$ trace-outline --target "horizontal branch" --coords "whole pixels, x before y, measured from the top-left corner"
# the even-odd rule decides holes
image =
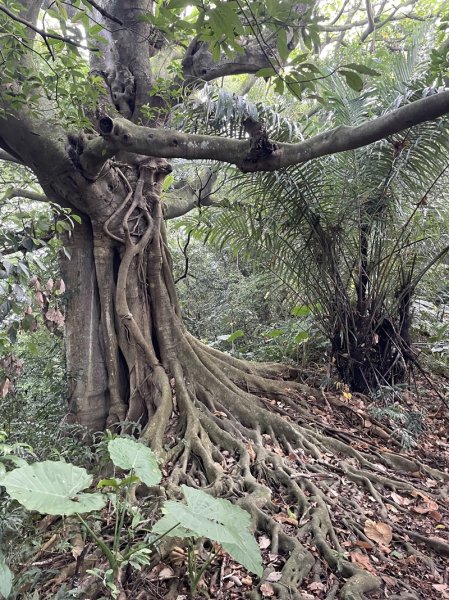
[[[192,183],[185,180],[180,182],[171,190],[165,192],[163,198],[166,205],[165,218],[168,220],[183,216],[195,208],[202,206],[216,206],[220,205],[220,201],[214,195],[213,187],[217,178],[216,174],[209,169],[205,169],[197,175],[196,181]]]
[[[297,164],[319,157],[362,147],[419,124],[442,116],[449,112],[449,92],[443,92],[419,100],[358,126],[341,126],[324,132],[306,140],[295,144],[271,142],[262,144],[260,152],[251,139],[238,140],[215,136],[188,134],[166,129],[153,129],[136,125],[123,118],[112,119],[106,116],[101,119],[99,125],[101,136],[87,141],[80,157],[80,165],[86,177],[96,179],[105,161],[120,151],[124,151],[154,157],[216,160],[234,164],[244,172],[271,171]]]
[[[18,197],[41,202],[48,202],[48,198],[43,194],[38,193],[33,191],[19,188],[11,188],[2,198],[2,200],[10,199]]]

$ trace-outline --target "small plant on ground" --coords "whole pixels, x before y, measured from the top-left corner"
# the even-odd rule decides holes
[[[214,498],[203,491],[181,486],[187,504],[170,500],[165,502],[162,509],[164,515],[155,525],[145,542],[140,541],[136,543],[124,532],[128,530],[127,522],[131,520],[131,529],[135,528],[145,519],[134,503],[134,488],[141,482],[150,487],[159,485],[162,477],[156,457],[149,448],[131,439],[120,437],[108,441],[109,455],[114,465],[125,472],[124,476],[100,480],[98,486],[103,492],[87,493],[83,491],[92,486],[93,477],[83,468],[64,462],[46,461],[23,465],[11,471],[0,473],[0,483],[11,497],[27,509],[45,514],[66,516],[75,515],[108,561],[108,568],[105,573],[98,569],[90,570],[92,574],[99,576],[115,598],[123,598],[123,581],[125,567],[130,566],[139,570],[148,564],[160,540],[166,536],[182,537],[188,539],[188,570],[193,595],[203,574],[216,554],[212,554],[201,568],[197,565],[192,541],[205,536],[221,545],[233,558],[255,574],[262,576],[262,563],[259,547],[250,531],[251,519],[248,512],[226,500]],[[108,501],[113,508],[115,521],[112,543],[100,536],[81,514],[102,510]],[[11,594],[14,576],[0,553],[0,594],[6,598]]]

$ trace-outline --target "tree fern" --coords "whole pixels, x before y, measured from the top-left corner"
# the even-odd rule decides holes
[[[223,208],[203,211],[203,218],[190,217],[184,220],[183,226],[193,230],[196,236],[220,248],[231,248],[243,258],[251,259],[295,289],[307,304],[320,307],[319,319],[332,345],[340,373],[358,389],[393,383],[405,375],[404,365],[410,357],[408,344],[411,298],[418,276],[447,243],[436,223],[430,240],[424,212],[426,203],[436,201],[433,183],[441,177],[448,160],[449,120],[442,119],[412,128],[404,133],[360,149],[323,158],[274,173],[259,173],[247,176],[230,167],[226,172],[229,202]],[[387,91],[384,81],[375,82],[360,94],[349,89],[336,74],[324,80],[322,98],[324,107],[307,123],[310,133],[318,132],[323,127],[361,124],[375,114],[386,113],[425,94],[436,93],[421,77],[425,69],[414,46],[407,55],[398,55],[393,75],[399,79]],[[217,100],[207,114],[221,128],[228,126],[228,119],[245,118],[246,109],[235,112],[236,98],[229,99],[226,107]],[[294,130],[285,127],[285,120],[267,120],[268,126],[276,122],[274,137],[282,140]],[[366,362],[367,372],[363,371],[357,364]],[[410,78],[408,86],[404,86],[404,77]]]

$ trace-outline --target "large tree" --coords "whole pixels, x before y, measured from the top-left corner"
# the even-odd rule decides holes
[[[47,199],[75,212],[82,218],[66,241],[70,256],[61,267],[68,291],[66,326],[67,361],[71,379],[69,411],[73,419],[95,431],[125,421],[141,423],[143,439],[166,462],[172,494],[182,482],[205,487],[212,493],[237,498],[253,514],[255,528],[271,533],[271,551],[285,556],[281,579],[273,585],[280,598],[301,598],[301,585],[310,575],[331,568],[342,574],[341,597],[355,599],[381,586],[380,579],[344,557],[341,541],[332,524],[333,483],[368,490],[366,510],[348,497],[339,499],[339,506],[348,511],[347,533],[359,531],[374,502],[381,506],[377,511],[386,521],[385,488],[415,494],[415,487],[403,479],[401,472],[417,472],[442,481],[449,477],[417,461],[388,451],[371,458],[368,448],[357,449],[311,420],[307,402],[322,395],[302,384],[285,380],[294,370],[271,364],[251,364],[216,351],[190,336],[183,323],[172,274],[163,214],[179,214],[190,205],[163,207],[161,189],[173,158],[214,160],[237,165],[242,171],[275,170],[329,154],[357,148],[449,112],[449,92],[436,93],[357,126],[334,129],[293,145],[269,140],[262,124],[249,117],[245,122],[247,136],[239,140],[183,132],[166,127],[174,106],[209,81],[235,74],[274,75],[278,86],[299,95],[310,86],[310,80],[320,76],[297,47],[314,49],[320,31],[345,33],[360,8],[348,14],[343,3],[340,15],[347,14],[340,32],[338,18],[318,27],[315,3],[201,2],[134,0],[47,2],[40,0],[20,0],[0,5],[2,76],[0,131],[1,159],[25,166],[34,173]],[[294,504],[303,525],[292,535],[275,520],[276,506],[271,497],[273,489]],[[377,8],[367,1],[362,40],[400,13],[382,15],[385,3]],[[396,535],[411,549],[405,535],[447,554],[449,545],[394,526]],[[357,65],[340,70],[351,85],[358,87],[361,73],[373,73]],[[175,66],[170,80],[158,76],[167,61]],[[294,412],[296,422],[279,414],[279,402]],[[292,51],[294,75],[282,69]],[[232,456],[236,466],[224,469],[225,456]],[[325,456],[334,455],[332,468]]]

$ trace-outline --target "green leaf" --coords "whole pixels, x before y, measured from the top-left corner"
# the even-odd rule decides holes
[[[367,66],[362,64],[350,63],[351,64],[342,65],[342,68],[347,69],[349,69],[357,72],[363,74],[374,76],[379,76],[380,74],[379,72]]]
[[[258,77],[271,77],[276,75],[276,72],[274,68],[270,67],[260,69],[254,74]]]
[[[274,84],[275,93],[282,95],[284,93],[285,85],[283,80],[281,77],[277,77]]]
[[[239,338],[243,337],[244,335],[244,334],[243,330],[237,330],[227,337],[226,341],[228,342],[232,342]]]
[[[213,497],[200,490],[193,489],[183,485],[181,488],[188,504],[172,501],[165,502],[163,508],[164,516],[154,525],[153,532],[175,537],[180,535],[198,537],[206,537],[221,544],[230,555],[247,569],[261,577],[263,569],[259,546],[250,530],[251,520],[249,513],[225,499]],[[172,531],[168,532],[173,527]]]
[[[263,334],[263,337],[274,339],[283,335],[286,332],[282,329],[274,329]]]
[[[118,437],[108,443],[108,449],[112,462],[118,467],[127,470],[133,470],[146,485],[151,486],[157,485],[160,481],[162,477],[157,460],[153,452],[143,444],[127,438],[122,438]]]
[[[360,92],[363,88],[363,81],[359,75],[353,71],[348,71],[343,69],[338,72],[345,76],[348,86],[356,91]]]
[[[2,482],[8,494],[29,510],[35,510],[43,514],[62,515],[71,515],[77,513],[83,513],[102,509],[106,502],[106,498],[100,494],[87,494],[79,492],[92,485],[92,475],[88,474],[86,470],[68,463],[52,461],[44,461],[21,467],[6,474]]]
[[[290,51],[288,47],[287,34],[286,29],[280,29],[278,32],[277,41],[276,45],[280,57],[283,62],[288,58]]]
[[[18,456],[13,455],[9,455],[3,459],[19,467],[27,466],[28,464],[25,459],[22,458]]]
[[[101,489],[105,487],[112,487],[115,489],[119,487],[120,480],[112,478],[108,479],[103,479],[98,482],[97,487],[97,488]]]
[[[302,317],[310,314],[311,310],[310,306],[306,305],[299,305],[294,307],[293,307],[291,311],[292,316]]]
[[[0,595],[6,599],[7,599],[10,594],[12,589],[12,585],[13,575],[11,571],[5,561],[3,554],[0,551]]]
[[[304,342],[308,340],[309,338],[309,336],[307,332],[305,331],[300,331],[295,337],[295,342],[299,344]]]
[[[162,191],[164,191],[168,190],[175,180],[175,179],[173,175],[168,175],[164,180],[162,188]]]

